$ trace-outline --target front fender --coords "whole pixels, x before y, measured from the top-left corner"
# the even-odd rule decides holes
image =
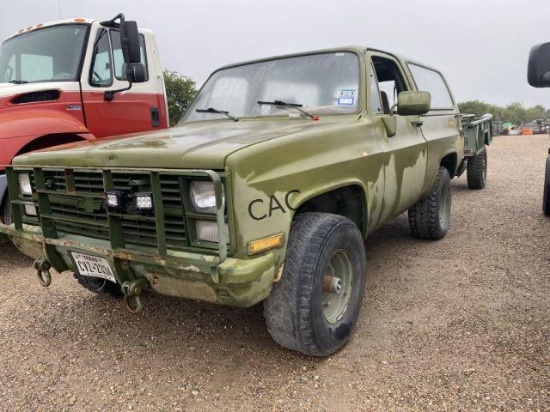
[[[89,132],[82,119],[77,118],[82,116],[81,112],[75,115],[56,110],[36,109],[22,110],[22,108],[18,108],[13,110],[9,109],[0,111],[0,165],[5,165],[10,164],[12,160],[20,151],[24,147],[34,140],[45,135],[58,134],[88,134]]]
[[[25,137],[26,136],[39,136],[48,134],[69,133],[87,133],[89,132],[83,121],[82,111],[76,111],[74,115],[64,111],[56,110],[38,109],[20,110],[23,108],[18,108],[13,110],[9,109],[0,111],[0,128],[3,132],[0,136],[0,140]]]

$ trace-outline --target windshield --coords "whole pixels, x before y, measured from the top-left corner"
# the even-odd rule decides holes
[[[221,70],[213,74],[205,84],[183,117],[182,121],[210,120],[214,118],[224,118],[223,114],[212,112],[205,113],[204,109],[212,108],[217,111],[224,111],[235,117],[256,116],[285,115],[299,116],[300,112],[291,106],[300,107],[304,112],[317,114],[326,113],[344,114],[358,111],[359,59],[354,53],[346,52],[329,53],[301,56],[254,63]],[[257,102],[284,102],[285,104],[261,104]]]
[[[7,40],[0,46],[0,82],[24,83],[46,81],[73,81],[79,78],[79,68],[88,26],[79,24],[50,27],[32,31]]]

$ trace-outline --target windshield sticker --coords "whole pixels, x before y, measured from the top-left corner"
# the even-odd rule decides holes
[[[355,104],[355,100],[356,90],[354,89],[340,89],[337,101],[337,105],[342,106],[351,106]]]

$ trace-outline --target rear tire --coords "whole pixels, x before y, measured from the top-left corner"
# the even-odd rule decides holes
[[[543,205],[542,204],[543,211],[546,216],[550,216],[550,154],[547,158],[546,162],[545,179],[544,184]]]
[[[83,276],[77,273],[73,273],[74,278],[78,281],[78,283],[86,289],[96,294],[104,296],[111,298],[121,298],[123,295],[120,286],[117,284],[105,279],[93,277]]]
[[[487,176],[487,150],[485,147],[482,152],[475,156],[468,159],[467,168],[467,177],[468,185],[469,189],[479,190],[485,188],[486,184]]]
[[[273,286],[271,293],[264,303],[264,314],[269,332],[275,341],[284,347],[314,356],[329,356],[348,342],[358,319],[365,287],[366,273],[366,261],[364,245],[361,233],[353,222],[345,217],[324,213],[304,213],[295,217],[290,234],[287,250],[287,255],[281,280]]]
[[[443,238],[446,234],[450,225],[451,207],[451,198],[450,179],[449,174],[446,168],[440,166],[431,194],[426,198],[419,201],[413,206],[408,211],[409,228],[412,235],[420,238],[436,240]]]

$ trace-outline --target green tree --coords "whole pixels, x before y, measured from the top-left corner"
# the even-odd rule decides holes
[[[492,114],[494,119],[502,120],[504,122],[508,122],[519,125],[536,120],[541,119],[544,121],[550,117],[550,110],[541,105],[537,105],[526,109],[521,103],[517,102],[512,103],[504,107],[486,103],[478,100],[457,103],[461,113],[468,113],[480,116],[486,113]]]
[[[189,105],[197,92],[196,83],[188,77],[182,75],[176,71],[164,70],[163,74],[167,96],[169,119],[170,126],[176,125],[183,113]]]

